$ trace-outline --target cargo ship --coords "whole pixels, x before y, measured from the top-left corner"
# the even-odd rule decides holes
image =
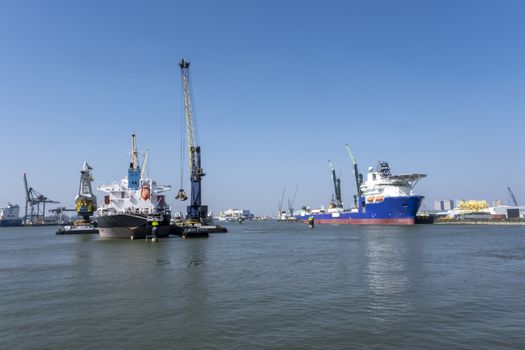
[[[101,238],[144,238],[152,233],[152,228],[156,227],[156,235],[160,237],[168,236],[171,216],[169,208],[165,202],[165,197],[161,193],[171,190],[171,186],[158,185],[156,181],[144,176],[144,170],[147,165],[148,151],[145,157],[142,170],[139,164],[135,135],[132,135],[132,146],[130,166],[128,170],[128,176],[117,182],[107,185],[103,184],[98,186],[98,190],[107,193],[104,197],[104,203],[97,210],[96,220]]]
[[[369,166],[366,181],[362,181],[362,175],[358,173],[355,161],[352,156],[354,163],[354,171],[356,178],[357,190],[358,194],[354,196],[354,204],[352,209],[343,209],[340,193],[339,180],[335,178],[335,170],[332,174],[336,188],[336,198],[329,204],[328,208],[312,209],[303,207],[301,211],[296,213],[295,218],[306,223],[312,217],[315,223],[324,224],[360,224],[399,225],[411,225],[415,223],[417,213],[424,197],[420,195],[415,195],[413,189],[419,180],[427,176],[423,174],[410,174],[392,175],[388,163],[384,161],[379,161],[376,170]]]
[[[7,226],[11,227],[16,226],[21,226],[22,224],[22,218],[19,217],[19,209],[20,211],[19,205],[8,203],[8,207],[0,208],[0,226]]]

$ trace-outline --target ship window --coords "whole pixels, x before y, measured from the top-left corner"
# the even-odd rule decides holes
[[[376,174],[372,174],[372,180],[376,180]]]

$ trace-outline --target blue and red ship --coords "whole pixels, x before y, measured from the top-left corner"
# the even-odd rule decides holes
[[[310,217],[318,224],[377,224],[410,225],[415,223],[416,216],[424,196],[413,194],[413,188],[420,179],[425,177],[425,174],[412,174],[392,175],[388,163],[380,160],[376,171],[371,166],[368,170],[366,181],[363,182],[363,176],[357,172],[357,164],[352,156],[358,194],[354,196],[354,206],[350,209],[344,209],[341,199],[340,182],[335,176],[335,172],[332,167],[332,173],[335,189],[335,198],[329,205],[327,209],[323,208],[311,210],[305,207],[294,215],[297,220],[307,222]]]

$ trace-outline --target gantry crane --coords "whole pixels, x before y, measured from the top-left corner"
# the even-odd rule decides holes
[[[335,207],[340,208],[344,207],[343,206],[341,194],[341,185],[340,178],[337,178],[335,168],[332,162],[330,160],[328,161],[331,174],[331,175],[334,185],[334,190],[335,200],[333,200],[331,204]]]
[[[190,63],[183,58],[179,64],[181,71],[181,75],[184,97],[184,104],[188,152],[189,152],[189,161],[191,188],[191,193],[190,204],[187,208],[187,221],[194,223],[202,223],[206,221],[207,215],[207,206],[203,206],[201,202],[201,182],[202,178],[205,174],[201,166],[201,148],[198,144],[197,135],[197,130],[195,120],[193,104],[191,93],[190,80],[190,75],[189,71]],[[177,195],[175,199],[182,200],[186,200],[187,196],[182,188]]]
[[[25,190],[26,194],[26,199],[24,221],[24,225],[41,224],[45,223],[45,207],[46,203],[51,203],[58,204],[58,201],[54,201],[50,199],[28,186],[27,177],[25,172],[23,176]],[[42,204],[42,211],[40,211],[40,204]]]

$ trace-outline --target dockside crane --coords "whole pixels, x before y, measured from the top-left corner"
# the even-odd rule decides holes
[[[333,203],[334,206],[338,208],[342,208],[343,206],[341,194],[341,180],[336,175],[336,173],[335,168],[333,164],[330,160],[328,161],[331,174],[331,175],[334,185],[334,190],[335,200]]]
[[[363,175],[358,172],[358,165],[356,160],[352,153],[348,144],[346,144],[345,147],[351,159],[353,166],[353,172],[355,177],[355,181],[357,189],[356,195],[354,195],[354,207],[357,207],[358,199],[362,194],[361,187],[363,180]]]
[[[202,193],[201,188],[201,182],[202,178],[205,174],[201,166],[201,148],[198,143],[197,136],[197,130],[195,121],[193,101],[191,96],[190,77],[189,67],[191,63],[182,58],[179,64],[181,71],[181,75],[184,98],[185,124],[186,126],[186,138],[189,155],[189,163],[191,187],[191,193],[190,204],[187,208],[187,221],[191,223],[205,223],[207,216],[207,206],[202,205],[201,200]],[[186,200],[187,196],[182,187],[176,197],[179,200]]]
[[[511,201],[514,206],[518,206],[519,204],[518,200],[517,199],[512,191],[510,187],[507,187],[507,191],[508,190]]]
[[[80,217],[86,222],[90,222],[90,216],[92,216],[97,207],[97,202],[96,197],[93,193],[91,184],[94,179],[91,172],[94,169],[85,161],[80,171],[81,176],[80,177],[79,191],[77,196],[75,198],[75,210]]]
[[[75,198],[75,209],[69,209],[65,207],[59,207],[49,210],[49,212],[54,213],[58,218],[60,224],[65,222],[64,218],[65,212],[75,212],[81,219],[74,222],[75,225],[85,225],[90,223],[90,216],[92,216],[97,207],[97,202],[96,197],[93,193],[91,185],[94,179],[91,172],[94,169],[85,161],[80,171],[80,178],[78,194]]]
[[[45,207],[46,203],[58,204],[58,201],[54,201],[50,199],[28,186],[28,183],[26,173],[24,173],[23,177],[26,196],[25,210],[24,219],[24,225],[41,224],[45,223]],[[42,203],[42,211],[40,211],[40,206]]]

